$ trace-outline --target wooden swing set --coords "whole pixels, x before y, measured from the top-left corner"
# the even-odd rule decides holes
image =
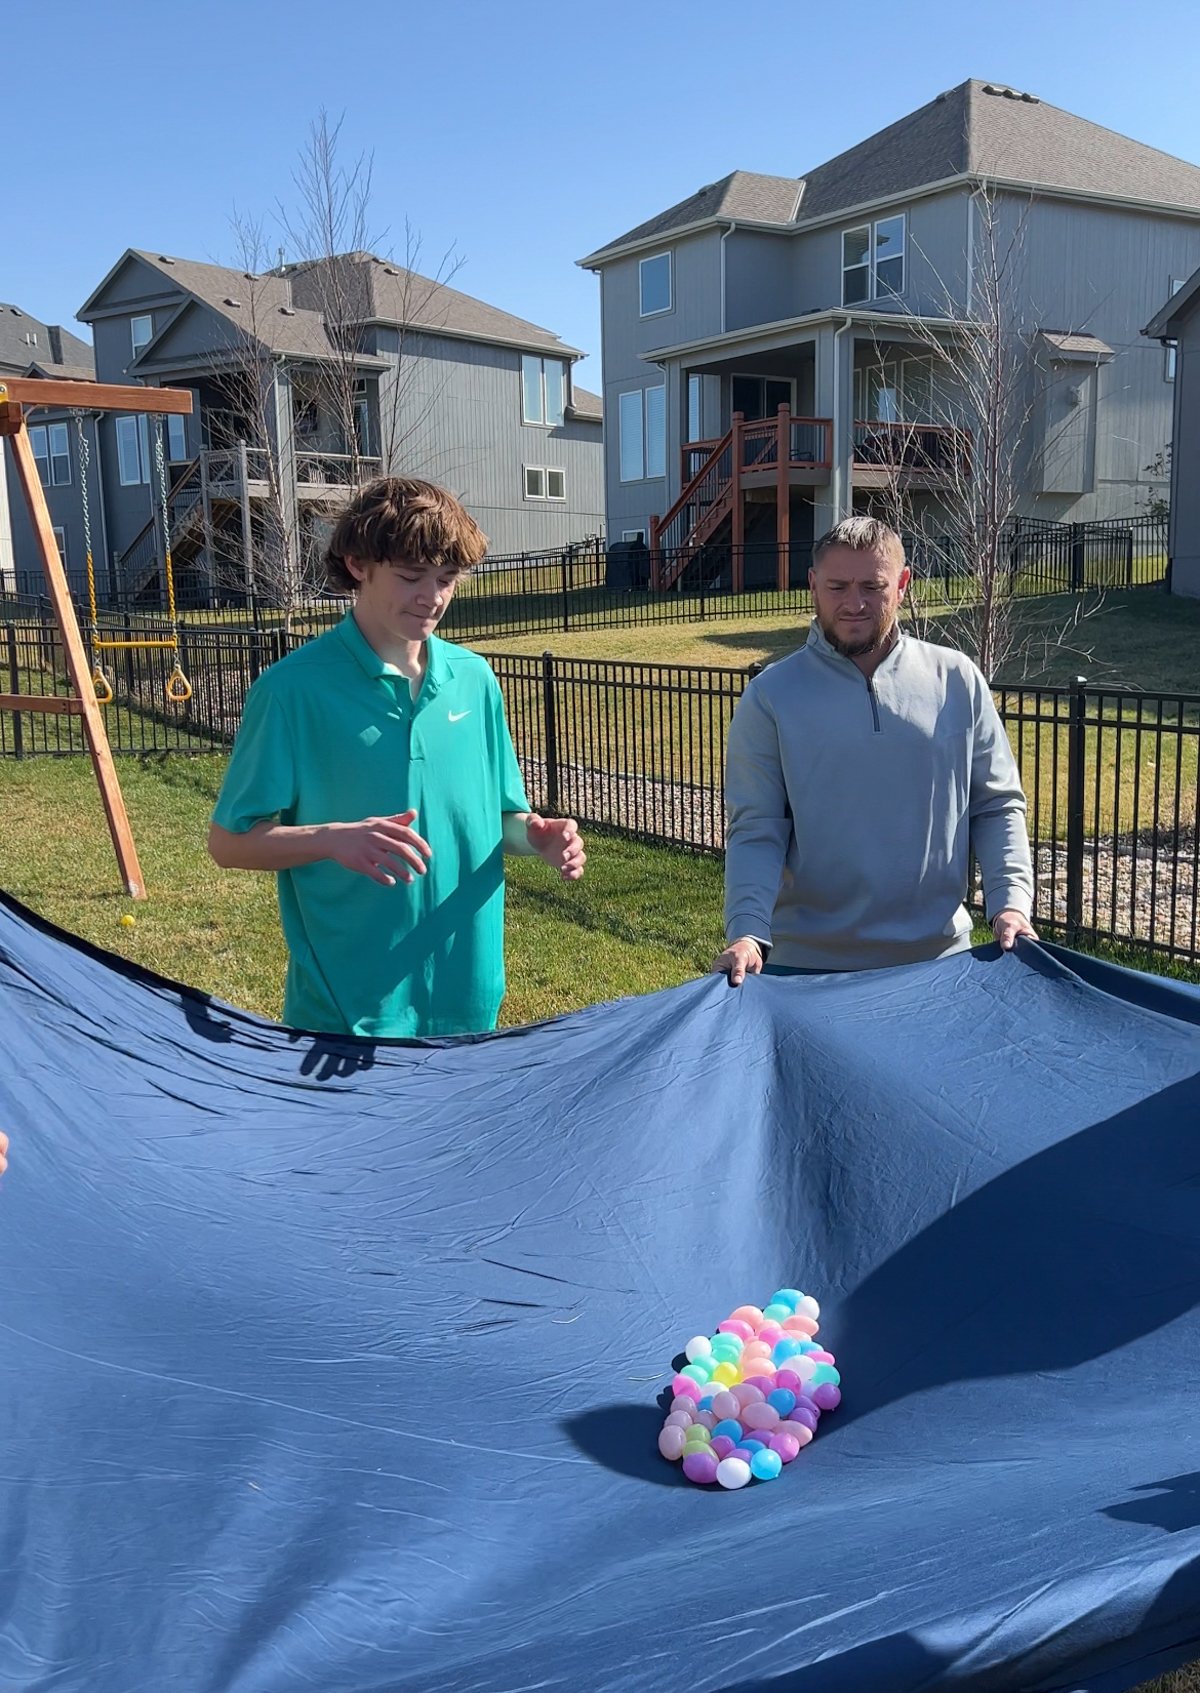
[[[0,378],[0,437],[8,441],[30,516],[73,692],[67,695],[0,694],[0,710],[79,716],[99,788],[118,865],[127,892],[135,901],[147,897],[101,708],[112,701],[115,691],[104,666],[103,653],[116,650],[167,649],[175,658],[165,689],[168,702],[181,703],[191,697],[191,687],[180,665],[178,627],[171,550],[162,418],[167,415],[189,415],[193,409],[190,391],[24,378]],[[154,419],[154,456],[164,544],[164,581],[167,595],[168,635],[113,639],[102,636],[99,625],[91,540],[88,478],[89,454],[82,419],[87,411],[144,414]],[[76,416],[89,600],[90,669],[38,469],[27,433],[26,408],[69,408]]]

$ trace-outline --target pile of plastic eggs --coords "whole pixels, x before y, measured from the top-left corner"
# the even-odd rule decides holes
[[[672,1401],[657,1443],[662,1457],[682,1464],[685,1476],[696,1484],[738,1489],[754,1480],[773,1481],[813,1438],[822,1413],[836,1408],[842,1398],[834,1356],[817,1343],[819,1308],[816,1300],[794,1289],[779,1289],[763,1309],[748,1304],[733,1311],[712,1336],[695,1335],[684,1348],[687,1360],[671,1383]]]

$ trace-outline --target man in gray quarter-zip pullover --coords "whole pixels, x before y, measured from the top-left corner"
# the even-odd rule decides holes
[[[1010,949],[1019,934],[1031,935],[1033,878],[1024,800],[1015,760],[986,679],[962,652],[902,635],[897,617],[910,577],[899,535],[875,518],[847,518],[815,545],[810,576],[815,611],[806,646],[750,681],[731,723],[726,759],[726,947],[714,965],[736,984],[765,967],[836,971],[879,968],[934,959],[970,947],[972,922],[963,905],[971,850],[981,868],[987,912],[999,944]]]

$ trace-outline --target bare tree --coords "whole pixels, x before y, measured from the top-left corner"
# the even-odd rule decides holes
[[[1036,626],[1022,612],[1018,592],[1023,561],[1016,515],[1043,453],[1055,451],[1055,438],[1043,429],[1045,400],[1053,381],[1037,358],[1039,325],[1032,320],[1025,266],[1029,203],[1000,198],[985,184],[974,190],[972,259],[966,312],[953,289],[938,281],[943,300],[941,325],[909,312],[898,321],[929,372],[925,426],[910,417],[893,426],[888,479],[871,504],[912,539],[921,583],[908,602],[915,632],[929,635],[936,627],[972,656],[986,675],[1035,673],[1056,650],[1087,656],[1076,642],[1080,624],[1097,607],[1078,602],[1055,630]],[[938,492],[919,501],[916,496],[933,482]],[[877,342],[875,359],[882,365],[887,355]]]
[[[342,125],[320,111],[299,154],[290,199],[279,203],[270,222],[235,210],[230,222],[241,278],[234,338],[224,384],[226,402],[245,444],[255,498],[242,501],[241,546],[225,550],[217,565],[222,582],[244,582],[248,592],[282,614],[285,627],[320,587],[321,528],[335,515],[336,498],[382,469],[397,470],[411,456],[426,474],[437,474],[426,437],[430,417],[446,384],[420,357],[423,338],[445,325],[445,284],[461,262],[450,251],[429,277],[419,271],[421,241],[405,223],[405,263],[394,264],[372,222],[373,159],[367,152],[344,158]],[[366,350],[367,326],[382,319],[388,324],[381,353]]]
[[[274,350],[286,286],[271,271],[267,241],[262,222],[235,211],[230,221],[239,265],[242,271],[231,356],[222,385],[232,421],[228,440],[219,447],[220,471],[238,491],[237,544],[224,547],[217,562],[218,577],[225,586],[238,585],[254,603],[264,603],[282,614],[283,626],[290,632],[294,617],[316,589],[311,559],[305,558],[296,521],[292,466],[294,461],[294,426],[290,407],[280,404],[280,355]]]
[[[322,110],[312,124],[294,176],[295,205],[279,207],[279,218],[290,258],[284,268],[307,307],[321,315],[330,344],[330,357],[318,373],[315,403],[332,418],[351,484],[361,481],[364,457],[391,469],[400,468],[406,452],[418,458],[428,473],[436,473],[425,437],[428,420],[446,384],[420,365],[421,340],[445,325],[447,305],[442,293],[463,262],[451,247],[427,275],[421,271],[422,241],[406,219],[402,261],[392,255],[387,232],[373,227],[373,155],[363,152],[347,162],[343,159],[342,122]],[[387,370],[375,385],[376,405],[368,401],[361,329],[372,316],[372,285],[385,297],[389,336]]]

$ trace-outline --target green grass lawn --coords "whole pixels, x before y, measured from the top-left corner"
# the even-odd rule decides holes
[[[1085,674],[1093,686],[1127,687],[1156,692],[1200,692],[1200,603],[1143,588],[1080,599],[1066,595],[1022,602],[1018,609],[1022,636],[1037,663],[1027,674],[1022,664],[1013,663],[998,676],[998,683],[1066,684],[1077,674]],[[807,614],[788,614],[712,622],[664,623],[563,634],[521,635],[472,642],[486,652],[536,654],[549,650],[559,656],[647,663],[705,665],[740,668],[785,656],[806,640],[809,621]],[[1047,655],[1046,646],[1065,633],[1065,641]]]
[[[279,1015],[285,959],[271,877],[218,871],[203,849],[208,820],[224,766],[222,757],[121,760],[119,772],[150,898],[136,904],[122,895],[89,761],[83,758],[0,761],[0,887],[62,926],[92,942],[233,1003],[275,1017]],[[507,1026],[553,1016],[599,1001],[679,984],[710,965],[721,933],[721,867],[717,860],[659,851],[608,836],[595,841],[585,882],[566,887],[540,861],[512,860],[509,867]],[[121,927],[120,917],[134,914],[134,928]]]

